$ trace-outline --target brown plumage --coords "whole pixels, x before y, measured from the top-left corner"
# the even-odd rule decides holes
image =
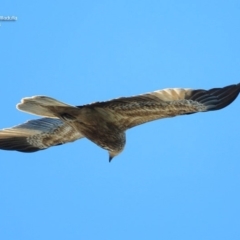
[[[137,96],[119,98],[104,102],[98,102],[81,106],[71,106],[46,96],[36,96],[28,98],[23,98],[21,102],[16,106],[19,110],[44,117],[36,120],[32,120],[17,126],[0,130],[0,149],[9,150],[14,150],[24,152],[33,152],[69,142],[85,137],[108,151],[110,160],[121,152],[125,145],[125,131],[130,128],[151,121],[163,118],[195,113],[222,109],[234,101],[238,95],[240,90],[240,84],[206,90],[178,89],[180,88],[161,90]]]

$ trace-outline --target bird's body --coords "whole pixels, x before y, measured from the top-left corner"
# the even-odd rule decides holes
[[[126,140],[125,131],[135,126],[151,121],[163,118],[187,114],[216,110],[223,108],[230,104],[238,96],[240,89],[240,84],[227,86],[223,88],[216,88],[208,90],[203,90],[181,89],[180,88],[159,90],[154,92],[136,96],[116,99],[104,102],[98,102],[81,106],[72,106],[61,102],[52,98],[43,96],[36,96],[28,98],[24,98],[17,106],[19,110],[44,117],[44,118],[29,121],[23,124],[10,128],[0,130],[0,149],[9,150],[15,150],[25,152],[32,152],[45,149],[49,147],[71,142],[81,138],[85,137],[108,151],[110,160],[121,152],[125,145]]]

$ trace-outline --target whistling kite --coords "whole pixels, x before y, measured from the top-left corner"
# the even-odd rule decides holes
[[[151,121],[167,117],[222,109],[234,101],[238,95],[240,90],[240,84],[220,88],[215,88],[208,90],[202,90],[182,89],[178,88],[161,90],[141,95],[130,97],[124,97],[104,102],[96,102],[91,104],[80,106],[72,106],[46,96],[35,96],[23,99],[17,106],[19,110],[44,117],[36,120],[32,120],[17,126],[0,130],[0,149],[9,150],[14,150],[24,152],[33,152],[69,142],[85,137],[109,152],[109,161],[123,150],[126,140],[125,131],[135,126]]]

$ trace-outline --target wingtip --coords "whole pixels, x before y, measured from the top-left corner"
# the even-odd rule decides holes
[[[5,137],[1,137],[0,135],[0,149],[4,150],[17,151],[27,153],[35,152],[41,150],[43,150],[42,149],[35,147],[28,143],[26,137],[11,136]]]
[[[221,109],[226,107],[232,103],[237,97],[239,95],[240,89],[240,83],[236,84],[230,85],[220,88],[215,88],[208,90],[195,90],[191,91],[191,93],[188,97],[188,99],[196,101],[206,106],[206,111],[220,110]]]

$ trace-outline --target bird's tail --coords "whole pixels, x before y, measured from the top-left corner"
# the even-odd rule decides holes
[[[56,110],[63,107],[63,108],[67,107],[68,108],[75,108],[75,107],[64,103],[52,98],[45,96],[35,96],[31,97],[23,98],[19,104],[17,105],[17,109],[21,110],[21,111],[29,113],[40,116],[52,118],[58,118],[58,115],[56,115]]]

